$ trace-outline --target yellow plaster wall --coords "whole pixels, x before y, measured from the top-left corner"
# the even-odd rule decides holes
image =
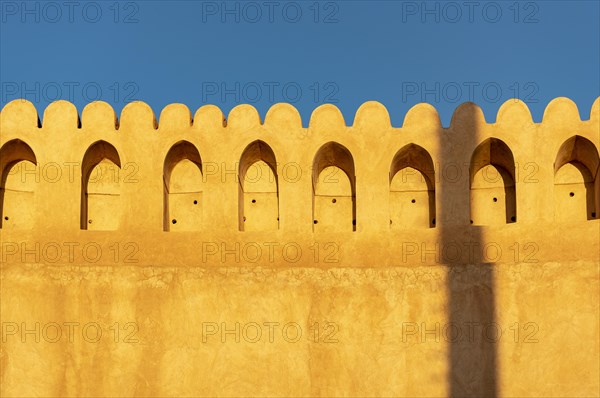
[[[458,107],[448,128],[442,128],[435,108],[421,103],[408,111],[402,127],[392,127],[385,107],[373,101],[362,105],[350,127],[332,104],[316,108],[305,128],[296,109],[286,103],[272,106],[263,123],[254,107],[240,104],[226,118],[216,106],[202,106],[193,117],[185,105],[173,104],[162,110],[158,123],[151,108],[139,101],[126,106],[119,119],[107,103],[93,102],[81,114],[67,101],[51,103],[40,120],[32,103],[19,100],[8,103],[0,113],[0,136],[3,207],[0,234],[2,339],[0,353],[1,396],[395,396],[599,396],[599,341],[600,189],[597,154],[600,143],[600,99],[594,103],[589,120],[582,121],[575,103],[562,97],[549,103],[541,123],[534,123],[525,104],[514,99],[503,104],[494,123],[486,123],[480,108],[469,102]],[[238,174],[253,164],[266,176],[255,184],[239,182]],[[106,171],[85,190],[86,176],[98,167]],[[264,220],[243,229],[243,217],[253,214]],[[488,138],[502,141],[510,151],[510,157]],[[187,143],[170,158],[170,150],[183,140]],[[511,189],[508,179],[514,186],[514,206],[508,206]]]

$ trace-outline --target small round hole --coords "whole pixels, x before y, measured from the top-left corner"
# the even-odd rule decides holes
[[[493,202],[497,202],[498,199],[495,197],[493,198]]]
[[[316,220],[313,221],[314,224],[318,224],[318,221]]]
[[[335,199],[336,198],[332,199],[332,203],[334,203],[334,204],[338,201]]]
[[[244,223],[246,221],[246,217],[244,215],[243,219]]]
[[[10,217],[6,216],[5,215],[4,220],[9,220],[9,218]]]
[[[571,197],[573,197],[575,195],[574,192],[570,192],[569,195]]]
[[[392,225],[392,220],[390,218],[390,225]]]
[[[416,203],[416,201],[417,200],[413,199],[412,198],[411,203]]]
[[[256,200],[254,199],[252,199],[252,203],[256,203]]]
[[[175,220],[174,218],[172,221],[172,224],[176,224],[177,222],[176,218]]]
[[[198,201],[196,200],[194,200],[193,203],[195,205],[197,205]]]
[[[91,219],[87,221],[89,222],[87,223],[92,224],[92,220]]]
[[[511,219],[512,222],[515,222],[516,220],[516,216],[512,216]]]

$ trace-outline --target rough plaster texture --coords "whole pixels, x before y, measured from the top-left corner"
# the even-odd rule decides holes
[[[263,123],[252,106],[238,105],[226,118],[215,106],[203,106],[193,117],[184,105],[168,105],[157,120],[146,103],[126,105],[119,120],[108,104],[97,102],[87,105],[80,118],[74,106],[61,100],[48,106],[41,124],[34,106],[26,101],[12,101],[0,112],[1,298],[0,394],[4,396],[596,396],[600,395],[599,298],[600,233],[599,198],[600,99],[593,104],[590,119],[583,122],[574,103],[561,97],[548,104],[542,123],[534,123],[524,103],[510,100],[501,107],[496,123],[488,124],[476,104],[461,104],[447,129],[441,127],[435,108],[421,103],[409,111],[401,128],[392,127],[385,107],[372,101],[361,106],[351,127],[331,104],[317,108],[304,128],[294,107],[281,103],[271,108]]]

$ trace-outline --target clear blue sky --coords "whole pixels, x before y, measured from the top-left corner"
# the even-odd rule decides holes
[[[576,102],[583,118],[587,120],[592,103],[600,94],[600,9],[598,1],[476,1],[472,2],[372,1],[250,1],[166,1],[29,2],[1,0],[0,105],[24,96],[35,104],[41,116],[48,103],[57,98],[73,101],[80,111],[94,98],[109,102],[118,113],[129,100],[141,100],[149,103],[158,117],[163,106],[173,102],[185,103],[193,112],[206,102],[218,105],[226,115],[237,103],[253,103],[263,117],[274,102],[292,102],[299,110],[306,126],[313,109],[325,102],[333,102],[341,109],[348,124],[352,124],[357,107],[366,100],[377,100],[386,105],[395,126],[400,126],[408,109],[420,101],[435,104],[446,126],[457,104],[472,100],[482,107],[488,121],[493,121],[503,101],[516,96],[527,102],[535,120],[539,121],[548,102],[558,96],[568,96]]]

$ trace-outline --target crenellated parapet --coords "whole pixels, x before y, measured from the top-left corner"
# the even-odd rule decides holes
[[[101,101],[88,104],[80,115],[73,104],[61,100],[48,105],[41,119],[32,103],[21,99],[10,102],[0,111],[1,231],[5,242],[60,233],[78,240],[144,235],[144,244],[158,263],[168,263],[174,255],[164,248],[204,244],[210,253],[215,242],[295,242],[305,249],[317,241],[339,245],[339,258],[367,265],[389,265],[413,249],[397,248],[397,242],[440,245],[442,231],[454,231],[462,239],[496,241],[508,244],[513,239],[529,242],[533,236],[544,236],[550,260],[552,244],[564,239],[555,231],[564,231],[572,239],[586,239],[597,250],[598,242],[587,236],[600,226],[600,186],[598,149],[600,145],[600,98],[594,102],[589,120],[581,120],[576,104],[564,97],[549,102],[541,123],[534,123],[527,105],[518,100],[509,100],[500,107],[495,123],[487,123],[481,108],[470,102],[457,107],[449,127],[442,127],[437,111],[430,104],[418,104],[407,112],[402,127],[392,127],[387,109],[378,102],[363,103],[349,126],[338,108],[329,104],[316,108],[305,128],[299,113],[290,103],[271,106],[263,121],[254,106],[243,104],[232,109],[227,118],[216,105],[204,105],[193,114],[184,104],[170,104],[161,111],[158,121],[153,110],[143,102],[129,103],[118,117],[110,105]],[[192,253],[181,262],[192,264],[198,262]],[[461,255],[455,262],[475,262]]]

